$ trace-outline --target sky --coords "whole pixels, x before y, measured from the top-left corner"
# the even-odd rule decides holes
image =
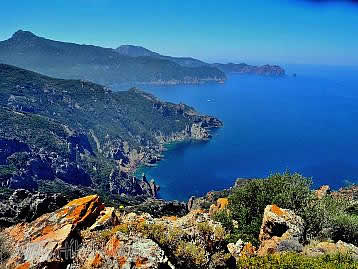
[[[190,56],[210,62],[245,62],[251,64],[310,64],[358,66],[358,5],[352,1],[336,0],[338,1],[271,0],[151,0],[124,1],[116,0],[1,0],[0,18],[0,40],[8,39],[18,29],[31,31],[37,35],[57,40],[115,48],[124,44],[140,45],[165,55],[178,56]]]

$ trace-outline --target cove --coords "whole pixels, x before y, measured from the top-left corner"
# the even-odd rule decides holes
[[[203,142],[191,141],[167,146],[170,149],[164,152],[164,159],[155,167],[142,167],[137,170],[137,174],[145,173],[148,178],[153,178],[161,186],[160,197],[166,199],[187,200],[191,195],[200,196],[211,190],[216,190],[231,187],[236,178],[257,178],[266,177],[272,173],[285,171],[298,172],[313,179],[314,186],[328,184],[335,188],[356,182],[358,173],[358,72],[356,68],[305,66],[285,66],[289,74],[298,73],[297,78],[290,75],[284,78],[272,78],[252,76],[233,75],[223,84],[210,83],[199,85],[158,86],[142,87],[143,90],[150,92],[162,100],[178,103],[182,102],[192,106],[201,113],[215,116],[224,122],[224,127],[214,131],[212,140]]]

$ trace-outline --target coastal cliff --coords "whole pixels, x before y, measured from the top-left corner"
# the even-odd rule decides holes
[[[154,182],[136,178],[130,174],[139,164],[152,164],[159,161],[165,143],[190,139],[204,140],[211,138],[210,129],[222,126],[220,120],[209,116],[201,115],[192,108],[183,104],[174,104],[160,101],[153,96],[134,88],[123,92],[113,92],[105,87],[85,81],[55,79],[12,66],[1,64],[0,69],[0,117],[1,121],[0,132],[0,187],[14,189],[26,189],[31,191],[75,193],[80,196],[95,192],[103,193],[109,199],[117,199],[121,195],[141,195],[155,197],[157,188]]]

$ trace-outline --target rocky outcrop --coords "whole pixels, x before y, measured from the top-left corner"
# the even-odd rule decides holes
[[[229,188],[228,190],[216,191],[212,191],[208,192],[205,196],[199,197],[191,196],[187,203],[187,207],[189,211],[192,210],[199,210],[197,209],[204,210],[209,210],[210,208],[213,204],[217,204],[217,200],[223,197],[228,197],[231,191]]]
[[[342,241],[338,241],[337,243],[331,242],[314,242],[309,245],[305,247],[304,254],[308,256],[317,256],[331,254],[329,255],[336,254],[350,255],[356,260],[358,260],[358,247],[354,246],[353,244],[349,244]]]
[[[342,188],[337,191],[332,193],[332,196],[337,198],[341,198],[351,200],[358,200],[358,185],[356,184],[351,186],[343,188]]]
[[[258,251],[258,255],[262,256],[267,254],[271,254],[277,251],[277,247],[281,244],[280,243],[286,240],[293,240],[298,243],[303,240],[304,228],[304,222],[302,218],[296,215],[293,211],[286,209],[282,209],[275,205],[269,205],[265,208],[262,225],[260,230],[259,239],[262,242]]]
[[[323,198],[331,193],[331,190],[329,185],[325,185],[321,186],[319,189],[318,188],[315,192],[317,198],[319,199],[323,199]]]
[[[198,210],[192,211],[183,217],[169,216],[154,219],[149,213],[126,213],[117,211],[113,208],[104,206],[96,194],[71,201],[61,208],[54,212],[46,214],[29,223],[21,223],[10,227],[0,232],[0,236],[4,238],[11,254],[6,265],[8,269],[23,268],[65,268],[69,266],[77,268],[194,268],[227,268],[232,261],[225,245],[225,229],[218,223],[212,220],[206,212]]]
[[[217,204],[213,204],[210,206],[209,213],[212,217],[213,216],[217,213],[222,210],[227,210],[229,203],[229,202],[228,198],[219,198],[216,203]]]
[[[251,243],[247,242],[246,243],[239,239],[235,244],[233,243],[229,243],[227,246],[227,248],[229,252],[236,260],[237,261],[239,260],[241,256],[246,256],[246,257],[250,256],[254,256],[256,254],[256,250],[255,248]]]
[[[94,242],[93,238],[84,238],[83,245],[76,254],[73,262],[73,266],[76,266],[88,268],[139,268],[153,269],[158,268],[176,268],[172,266],[164,252],[157,243],[150,239],[142,238],[135,235],[127,235],[119,232],[114,234],[101,248],[93,244]]]
[[[46,214],[42,216],[30,223],[21,223],[6,229],[2,235],[12,244],[8,244],[10,248],[11,256],[7,264],[7,268],[19,268],[16,266],[27,266],[27,268],[52,268],[56,266],[63,267],[71,261],[73,252],[75,251],[81,241],[80,231],[92,225],[100,214],[104,207],[97,195],[90,196],[74,200],[70,202],[62,208],[52,213]]]
[[[64,205],[68,202],[68,198],[63,195],[59,194],[39,193],[40,192],[32,193],[23,189],[18,189],[13,192],[11,196],[7,197],[1,197],[0,208],[0,225],[1,227],[13,225],[20,222],[27,222],[32,221],[38,217],[46,213],[55,211],[56,210]]]
[[[117,169],[113,169],[110,175],[109,182],[109,189],[112,194],[125,194],[134,196],[138,195],[142,195],[150,197],[157,197],[158,195],[159,186],[155,184],[155,180],[148,182],[144,174],[141,179],[137,179],[136,177],[132,176],[125,172]]]
[[[185,215],[189,212],[188,211],[186,207],[186,204],[181,202],[175,201],[169,201],[158,199],[153,199],[149,198],[137,205],[127,206],[125,207],[125,211],[128,212],[135,212],[139,214],[145,213],[149,213],[150,215],[154,217],[173,216],[180,216],[180,217]]]

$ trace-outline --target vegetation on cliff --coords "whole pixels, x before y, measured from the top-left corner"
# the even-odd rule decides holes
[[[338,268],[353,269],[358,267],[358,262],[356,261],[349,255],[335,254],[337,255],[327,255],[316,257],[311,257],[305,256],[295,253],[278,253],[278,254],[263,256],[265,257],[244,257],[240,259],[238,263],[237,268],[251,269],[255,269],[259,268],[264,269],[286,269],[290,268],[295,269],[329,269]]]
[[[68,80],[56,79],[8,65],[0,64],[0,118],[2,123],[0,127],[0,180],[3,187],[59,191],[79,191],[70,187],[81,184],[80,192],[84,195],[95,191],[116,196],[122,194],[156,196],[157,186],[144,178],[139,180],[127,174],[139,164],[154,163],[159,160],[163,143],[188,139],[210,139],[209,128],[221,126],[221,122],[215,118],[199,115],[194,109],[183,104],[175,104],[159,101],[153,96],[136,89],[120,92],[113,92],[105,87],[93,83],[76,80]]]
[[[232,230],[231,239],[233,241],[240,239],[252,242],[256,245],[259,245],[259,235],[265,209],[267,205],[275,204],[281,208],[291,209],[298,215],[302,217],[305,223],[305,229],[302,243],[315,239],[341,241],[358,245],[358,219],[357,202],[340,197],[333,197],[329,195],[319,198],[311,189],[311,180],[300,175],[287,172],[283,174],[275,174],[266,179],[255,179],[248,181],[240,187],[234,188],[229,197],[229,211],[221,211],[217,213],[216,219],[221,221],[227,229]],[[233,227],[233,220],[237,222],[237,227]]]

